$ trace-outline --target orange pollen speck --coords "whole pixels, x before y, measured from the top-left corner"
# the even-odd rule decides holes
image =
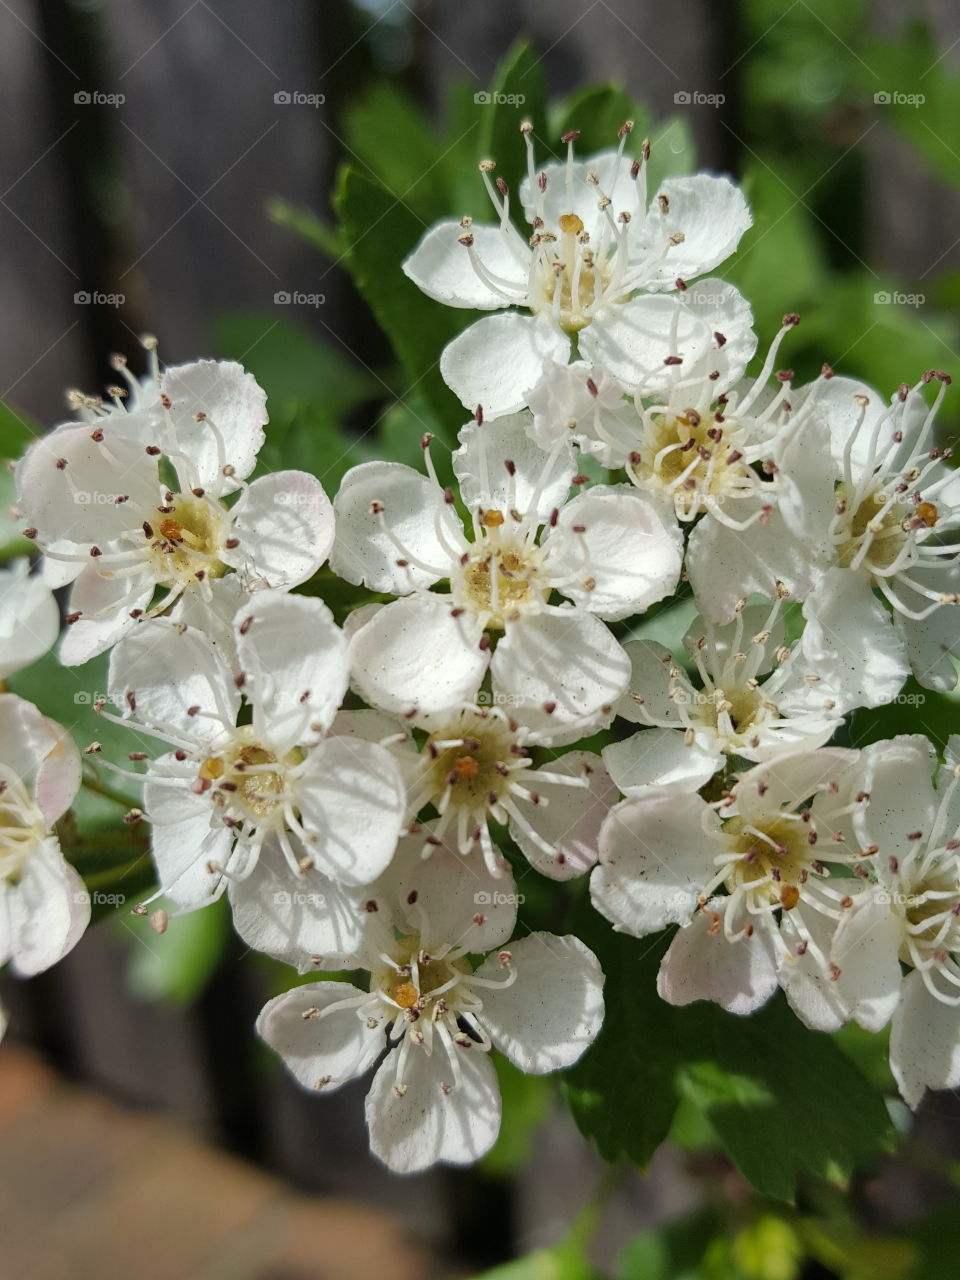
[[[939,513],[937,508],[933,503],[927,502],[920,502],[916,508],[916,516],[928,527],[932,527],[937,524],[939,517]]]
[[[215,781],[223,776],[225,769],[223,758],[217,757],[209,757],[202,762],[199,772],[199,777],[206,781]]]
[[[562,232],[578,235],[584,230],[584,224],[580,217],[575,214],[564,214],[559,217],[559,227]]]
[[[453,770],[457,775],[459,779],[471,779],[475,777],[478,771],[478,762],[473,756],[464,756],[456,759],[453,764]]]
[[[392,993],[394,999],[399,1006],[404,1009],[412,1008],[417,1002],[419,998],[419,993],[414,985],[408,981],[395,986]]]
[[[161,535],[166,539],[172,541],[181,541],[183,537],[183,527],[181,523],[175,519],[169,518],[161,522],[159,527]]]
[[[784,910],[790,910],[796,907],[800,899],[800,893],[798,887],[791,885],[784,885],[780,893],[780,903]]]
[[[500,527],[505,523],[505,517],[503,512],[497,509],[491,509],[483,513],[482,520],[482,524],[488,528]]]

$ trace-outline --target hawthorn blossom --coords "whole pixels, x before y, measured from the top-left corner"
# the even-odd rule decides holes
[[[424,857],[444,842],[464,857],[478,847],[492,875],[501,875],[507,866],[495,845],[489,822],[505,825],[532,867],[555,881],[580,876],[597,862],[599,827],[617,796],[600,756],[588,751],[571,751],[538,764],[535,756],[552,742],[551,728],[531,729],[523,721],[523,711],[490,704],[490,695],[481,690],[476,701],[393,725],[393,736],[377,712],[344,712],[335,727],[350,721],[354,731],[389,744],[406,780],[409,813],[414,819],[429,804],[440,816],[425,829]],[[410,731],[410,724],[422,732],[419,744]]]
[[[499,1086],[488,1052],[495,1045],[519,1070],[536,1075],[568,1067],[579,1058],[598,1033],[603,1018],[603,974],[593,953],[578,938],[537,932],[508,942],[515,926],[517,894],[511,880],[493,877],[482,861],[462,859],[443,846],[424,862],[416,842],[407,840],[392,867],[368,892],[363,939],[349,965],[368,971],[368,990],[332,980],[296,987],[266,1004],[256,1028],[304,1088],[328,1093],[371,1069],[387,1049],[367,1095],[366,1114],[372,1152],[395,1172],[417,1172],[439,1162],[462,1165],[476,1161],[494,1144],[501,1121]],[[475,969],[469,957],[487,955]]]
[[[847,788],[851,799],[848,840],[869,852],[874,886],[836,931],[831,958],[842,976],[832,993],[842,1013],[874,1031],[891,1017],[890,1066],[902,1095],[912,1109],[918,1105],[926,1089],[956,1088],[960,1083],[960,736],[949,739],[946,764],[939,767],[930,742],[920,735],[907,735],[866,746]]]
[[[425,447],[428,477],[398,463],[370,462],[348,471],[335,501],[337,532],[330,565],[345,580],[402,597],[366,616],[350,640],[354,687],[374,706],[395,715],[430,714],[473,701],[489,666],[495,703],[523,709],[523,722],[531,729],[548,729],[553,744],[576,739],[612,716],[611,705],[626,686],[628,659],[604,623],[641,611],[671,592],[679,578],[681,547],[679,531],[655,503],[624,486],[593,486],[566,501],[576,471],[568,445],[542,450],[527,435],[528,414],[465,426],[453,463],[472,526],[468,535],[456,514],[454,493],[440,485]],[[553,591],[567,598],[567,603],[552,603]],[[448,583],[448,592],[430,589]]]
[[[222,609],[217,604],[224,575],[234,574],[245,593],[264,587],[287,589],[307,580],[325,559],[333,538],[331,506],[317,479],[301,471],[276,472],[247,483],[264,438],[265,394],[250,375],[234,362],[201,361],[168,369],[159,377],[158,401],[125,413],[121,401],[99,411],[95,423],[66,423],[32,445],[16,467],[18,501],[47,560],[63,567],[55,583],[72,582],[61,661],[74,666],[109,648],[142,617],[158,615],[193,595],[213,626]]]
[[[0,569],[0,681],[37,661],[50,649],[59,634],[60,618],[58,606],[50,588],[40,575],[31,575],[29,561],[26,557],[15,560]]]
[[[623,645],[631,659],[632,671],[628,689],[615,708],[620,717],[648,727],[634,736],[604,748],[603,758],[618,789],[628,796],[651,786],[678,785],[701,787],[732,757],[761,762],[795,746],[820,747],[834,734],[847,710],[827,683],[805,663],[797,645],[785,646],[781,601],[752,605],[741,599],[733,622],[719,626],[698,615],[682,639],[687,659],[696,671],[695,683],[664,645],[639,637]]]
[[[692,790],[654,788],[613,808],[600,833],[600,860],[591,877],[592,903],[619,930],[641,938],[673,924],[681,925],[661,964],[657,991],[670,1003],[681,1005],[702,999],[711,999],[733,1013],[750,1014],[782,986],[796,1014],[810,1026],[821,1027],[822,985],[839,977],[830,954],[831,939],[839,923],[870,890],[857,869],[868,853],[846,841],[837,826],[850,803],[839,795],[846,773],[856,762],[858,753],[836,747],[787,752],[750,770],[717,802],[710,804]]]
[[[170,745],[171,751],[145,763],[143,805],[153,829],[151,846],[160,888],[152,900],[164,895],[183,912],[201,908],[228,889],[238,930],[248,943],[282,956],[341,954],[355,943],[355,903],[348,890],[374,880],[392,858],[404,815],[403,781],[390,754],[378,744],[329,733],[348,681],[347,644],[321,600],[263,591],[244,604],[233,621],[239,669],[231,668],[222,651],[197,629],[163,619],[145,622],[116,646],[110,658],[110,700],[123,711],[122,720]]]
[[[574,337],[586,359],[611,366],[615,360],[629,383],[638,382],[662,361],[660,336],[679,318],[669,298],[643,295],[672,290],[716,266],[733,252],[752,221],[742,193],[726,178],[703,174],[667,179],[648,203],[646,167],[650,144],[643,143],[640,160],[631,160],[623,153],[633,122],[620,128],[618,148],[577,162],[574,157],[575,131],[564,136],[568,157],[537,172],[530,123],[521,124],[529,170],[518,195],[532,233],[528,241],[510,218],[510,194],[501,178],[491,182],[494,161],[480,161],[480,173],[498,219],[497,225],[475,224],[472,218],[444,221],[429,229],[402,269],[429,297],[450,306],[489,311],[518,307],[533,314],[512,311],[480,319],[446,346],[440,360],[441,375],[468,409],[481,403],[491,418],[519,410],[548,360],[566,364]]]
[[[809,659],[826,675],[845,684],[851,696],[864,705],[877,706],[895,697],[911,667],[922,685],[948,691],[955,687],[960,590],[960,478],[944,464],[951,453],[934,442],[935,417],[951,379],[939,372],[927,373],[913,389],[903,383],[887,406],[871,388],[848,378],[834,377],[829,370],[813,393],[803,439],[810,463],[799,482],[808,529],[813,518],[821,533],[811,557],[819,572],[803,608],[807,624],[802,642]],[[935,379],[940,385],[933,406],[928,405],[920,389]],[[869,636],[870,661],[864,663],[863,636]]]
[[[14,970],[25,977],[39,973],[54,965],[75,946],[90,920],[90,904],[82,878],[63,856],[53,826],[69,808],[81,784],[80,754],[66,730],[45,716],[32,704],[12,694],[0,694],[0,965],[10,962]]]
[[[802,600],[815,581],[816,541],[821,532],[806,505],[807,473],[816,466],[798,423],[791,370],[774,371],[782,340],[801,318],[786,314],[757,377],[749,380],[745,372],[756,347],[749,310],[733,289],[714,281],[703,281],[680,297],[677,307],[710,306],[709,325],[712,345],[696,359],[689,359],[675,341],[656,384],[628,385],[607,367],[582,361],[547,368],[529,398],[534,439],[546,449],[562,438],[573,442],[609,467],[624,468],[629,480],[643,492],[671,506],[679,523],[691,526],[686,555],[686,569],[702,612],[717,623],[732,619],[738,599],[755,593],[768,594],[774,579],[784,583],[792,596]]]

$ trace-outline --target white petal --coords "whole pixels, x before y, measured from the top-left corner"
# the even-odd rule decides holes
[[[901,984],[899,956],[901,926],[896,915],[878,893],[867,897],[862,907],[854,909],[842,918],[835,934],[831,957],[839,968],[840,975],[835,984],[854,1019],[868,1031],[879,1031],[889,1021],[897,1006]]]
[[[48,824],[52,825],[65,811],[73,800],[80,783],[80,764],[79,753],[71,737],[61,725],[42,715],[34,704],[14,694],[0,693],[0,763],[21,779],[26,787],[34,793],[34,798]]]
[[[874,593],[868,575],[832,568],[804,603],[805,626],[801,642],[801,651],[810,667],[830,685],[844,710],[860,706],[875,707],[893,700],[909,673],[904,645],[883,604]]]
[[[318,570],[329,554],[334,538],[334,520],[333,507],[319,482],[306,472],[291,470],[272,473],[255,480],[239,500],[230,532],[240,542],[238,549],[224,552],[225,559],[251,579],[250,585],[289,588],[304,582]]]
[[[243,480],[252,472],[265,437],[263,427],[268,421],[266,394],[253,377],[234,361],[202,360],[165,369],[160,381],[161,392],[170,399],[169,417],[180,449],[194,464],[200,487],[228,492],[238,486],[222,476],[221,465],[231,466],[236,477]],[[223,457],[218,452],[217,433],[223,441]],[[198,414],[205,417],[199,423],[196,419]]]
[[[207,580],[206,589],[185,591],[169,614],[172,620],[183,622],[204,634],[223,656],[223,662],[232,671],[240,670],[236,654],[236,636],[234,621],[239,607],[251,598],[249,593],[243,588],[239,574],[233,573],[220,578]]]
[[[891,856],[902,856],[912,843],[906,837],[917,829],[929,838],[934,827],[939,799],[933,788],[932,779],[936,769],[936,760],[931,743],[922,735],[904,735],[890,740],[873,743],[864,748],[857,767],[851,774],[850,792],[869,795],[869,803],[859,806],[851,821],[862,848],[879,845],[882,862]]]
[[[23,976],[30,976],[44,971],[56,963],[76,945],[90,920],[89,896],[79,875],[63,858],[56,838],[51,836],[30,854],[18,883],[5,882],[0,910],[4,913],[8,931],[9,957],[15,970]]]
[[[248,676],[243,691],[260,705],[272,744],[293,746],[313,738],[318,731],[328,729],[347,689],[349,674],[346,639],[335,623],[328,607],[318,598],[260,591],[239,609],[235,619],[237,657],[240,670]]]
[[[805,802],[823,792],[828,784],[835,782],[841,787],[849,770],[857,761],[857,752],[848,749],[831,747],[812,750],[801,749],[785,753],[742,774],[734,789],[736,797],[736,812],[748,822],[761,822],[783,809],[795,811]]]
[[[671,295],[650,295],[633,298],[628,303],[608,305],[579,335],[580,354],[586,359],[604,367],[615,378],[630,388],[642,383],[644,395],[667,390],[676,377],[676,366],[664,364],[668,358],[679,357],[682,368],[699,367],[716,348],[713,331],[702,318]]]
[[[151,853],[157,872],[158,885],[179,908],[190,910],[201,908],[219,897],[225,886],[222,872],[224,868],[232,870],[231,859],[235,834],[219,823],[209,801],[192,793],[188,785],[168,786],[147,780],[143,793],[143,806],[149,820],[156,823],[151,832]],[[161,759],[158,774],[163,771],[165,757]]]
[[[572,213],[579,217],[592,237],[599,234],[605,215],[598,211],[598,195],[602,193],[612,201],[612,212],[633,211],[637,202],[637,183],[631,176],[631,160],[618,155],[615,149],[600,152],[581,160],[550,162],[536,168],[546,177],[546,188],[541,192],[539,181],[533,191],[527,176],[522,179],[519,192],[527,221],[532,222],[535,216],[542,216],[548,229],[556,233],[560,216]]]
[[[690,176],[671,178],[662,183],[652,203],[644,231],[656,238],[658,244],[672,235],[683,234],[682,242],[669,246],[661,266],[652,273],[649,287],[672,288],[677,278],[690,279],[712,269],[733,253],[745,232],[752,224],[752,218],[741,189],[725,177],[701,173]],[[659,195],[665,195],[669,201],[669,212],[665,217],[659,213]]]
[[[474,410],[480,405],[489,419],[516,412],[525,406],[528,394],[539,379],[546,361],[565,361],[569,352],[569,338],[547,320],[514,313],[483,317],[451,341],[441,354],[440,367],[444,380],[466,408]]]
[[[59,609],[48,585],[40,575],[29,576],[29,560],[23,557],[0,569],[0,681],[42,657],[57,639],[60,623]]]
[[[558,586],[560,591],[580,606],[610,621],[641,613],[674,590],[679,579],[684,541],[675,519],[635,489],[627,486],[592,486],[564,506],[546,542],[550,568],[556,574],[578,574],[576,581]]]
[[[648,788],[668,786],[672,789],[696,790],[705,784],[723,764],[723,753],[704,735],[696,737],[688,746],[682,729],[654,728],[643,730],[622,741],[611,744],[603,749],[603,759],[617,788],[626,796],[640,795]]]
[[[402,715],[415,708],[425,712],[439,711],[473,699],[486,671],[489,655],[479,647],[482,630],[467,614],[452,618],[450,597],[425,593],[395,601],[378,611],[375,616],[355,633],[349,646],[354,683],[366,700],[382,710]]]
[[[796,398],[805,431],[822,433],[819,438],[825,437],[836,475],[842,478],[845,452],[849,446],[853,480],[858,481],[874,467],[873,452],[881,459],[891,444],[897,424],[883,398],[865,383],[844,376],[835,376],[828,379],[818,379]],[[917,393],[911,393],[904,433],[909,437],[908,423],[912,420],[923,400]],[[870,444],[876,434],[876,445]]]
[[[431,827],[425,826],[419,835],[402,839],[395,863],[369,892],[378,905],[378,912],[404,933],[419,933],[427,949],[455,943],[473,953],[484,953],[501,946],[511,935],[516,922],[518,900],[515,882],[507,869],[495,876],[477,851],[462,857],[446,845],[434,846],[424,845]]]
[[[543,521],[554,508],[560,508],[568,496],[570,484],[576,473],[576,464],[572,449],[565,441],[544,450],[530,435],[531,415],[525,411],[484,423],[481,428],[470,422],[459,432],[461,444],[452,457],[462,500],[469,509],[494,508],[506,513],[515,509],[525,516],[538,516]],[[507,462],[512,465],[513,475],[508,471]]]
[[[585,451],[597,457],[604,466],[623,467],[629,454],[637,445],[639,421],[635,409],[624,399],[624,388],[601,367],[580,360],[567,364],[551,362],[545,366],[542,376],[527,398],[533,416],[529,432],[542,448],[548,449],[559,442],[573,440]]]
[[[960,1086],[960,1006],[947,1006],[936,999],[928,990],[919,971],[914,971],[904,979],[901,1000],[893,1019],[890,1043],[890,1066],[903,1098],[911,1109],[916,1109],[927,1089],[954,1089]]]
[[[442,493],[432,479],[401,463],[376,461],[359,465],[346,473],[335,499],[336,536],[329,563],[334,572],[353,584],[363,584],[374,590],[402,595],[419,586],[429,586],[450,572],[451,546],[459,548],[464,539],[457,520],[446,508]],[[373,504],[383,508],[382,516],[373,511]],[[398,565],[397,560],[407,560],[406,565]]]
[[[478,1019],[496,1045],[519,1070],[532,1074],[541,1074],[568,1067],[578,1060],[599,1032],[603,1019],[603,972],[594,954],[577,937],[535,932],[510,944],[511,964],[517,980],[510,986],[496,986],[482,991],[483,1009]],[[493,955],[479,967],[478,976],[502,981],[504,972],[498,957]]]
[[[701,376],[720,375],[711,379],[714,384],[714,397],[718,392],[727,390],[741,379],[758,346],[758,339],[753,327],[753,315],[749,302],[735,287],[719,279],[711,277],[696,281],[680,297],[681,303],[707,325],[713,334],[715,344],[702,356]],[[688,369],[684,372],[689,376],[694,370]]]
[[[232,726],[240,705],[240,696],[221,654],[205,636],[191,628],[182,630],[165,620],[142,620],[112,651],[108,679],[110,697],[115,707],[126,719],[133,715],[143,723],[165,731],[185,733],[191,740],[212,738],[222,731],[222,726],[198,713],[218,714]]]
[[[399,769],[387,749],[352,737],[328,738],[310,751],[307,770],[296,779],[296,805],[309,838],[315,831],[316,837],[306,848],[320,872],[346,885],[368,884],[385,869],[393,855],[406,810],[406,793]]]
[[[81,786],[82,774],[82,763],[79,750],[73,738],[64,727],[51,719],[43,717],[44,725],[51,735],[51,743],[36,771],[34,785],[34,800],[50,827],[60,819],[73,802]],[[17,743],[23,750],[23,738]]]
[[[137,625],[137,619],[131,616],[134,611],[147,609],[153,597],[156,585],[151,575],[145,574],[137,579],[104,577],[92,566],[83,569],[74,581],[69,598],[69,612],[82,615],[65,630],[59,652],[60,662],[67,667],[81,665],[110,648]]]
[[[90,424],[68,427],[54,432],[33,444],[16,467],[18,503],[30,524],[38,528],[41,546],[62,539],[85,547],[109,542],[133,528],[139,531],[143,511],[155,508],[160,492],[156,459],[147,455],[142,445],[123,437],[107,420],[98,431],[103,440],[94,441]]]
[[[960,656],[960,609],[947,603],[922,620],[913,619],[897,614],[894,621],[904,641],[908,660],[916,678],[923,687],[946,693],[953,693],[957,685]],[[932,587],[931,576],[913,569],[909,575],[912,580],[920,579]],[[942,576],[938,574],[938,589],[956,592],[960,584],[955,580],[941,586]],[[903,589],[898,594],[908,602],[911,593]]]
[[[355,1007],[340,1009],[321,1017],[322,1011],[342,1001],[359,998],[364,994],[349,983],[326,981],[295,987],[268,1002],[257,1019],[256,1029],[261,1038],[282,1057],[287,1068],[304,1088],[331,1092],[347,1081],[363,1074],[374,1064],[385,1044],[382,1016],[377,1015],[377,1025],[371,1028]]]
[[[504,637],[499,641],[491,664],[495,693],[507,699],[505,705],[516,707],[525,725],[549,733],[552,745],[575,740],[612,718],[612,707],[627,686],[630,661],[607,627],[595,617],[576,609],[557,609],[529,615],[508,623]]]
[[[499,1130],[501,1113],[498,1081],[487,1054],[475,1048],[457,1050],[462,1082],[454,1088],[454,1074],[447,1054],[438,1047],[429,1057],[420,1049],[411,1050],[402,1082],[406,1087],[399,1098],[395,1089],[396,1073],[395,1052],[388,1056],[375,1075],[365,1106],[372,1152],[396,1173],[416,1173],[438,1162],[460,1165],[474,1163],[492,1147]]]
[[[518,822],[511,823],[511,833],[521,850],[536,870],[552,879],[565,880],[584,874],[597,861],[599,833],[602,822],[617,799],[617,792],[600,758],[589,752],[571,751],[543,767],[542,773],[583,779],[589,785],[585,788],[551,784],[542,778],[532,785],[541,802],[535,804],[521,798],[514,798],[515,807],[540,839],[534,839]]]
[[[731,1013],[742,1015],[752,1013],[769,999],[778,986],[771,944],[766,929],[758,929],[751,938],[728,942],[724,936],[722,922],[717,932],[712,932],[718,922],[714,914],[723,909],[723,900],[715,899],[675,936],[661,964],[657,984],[658,994],[672,1004],[681,1006],[700,1000],[712,1000]]]
[[[458,240],[465,230],[457,220],[439,222],[426,232],[413,252],[403,263],[403,271],[428,297],[446,305],[483,310],[497,309],[522,299],[527,289],[528,266],[510,249],[505,237],[498,227],[473,223],[469,229],[474,241],[473,250],[482,267],[494,277],[517,284],[515,288],[504,291],[491,288],[473,268],[467,247]],[[531,251],[514,234],[514,240],[529,260]]]
[[[676,703],[668,696],[671,685],[670,671],[676,662],[670,650],[660,643],[642,638],[628,640],[622,645],[631,662],[631,672],[627,689],[616,705],[616,714],[633,723],[647,723],[643,711],[658,720],[680,723]]]
[[[640,938],[674,923],[688,924],[696,908],[702,889],[714,872],[713,857],[722,847],[714,841],[720,825],[714,813],[697,794],[659,792],[618,804],[610,813],[600,834],[600,861],[591,877],[591,899],[597,910],[613,923],[616,929]]]

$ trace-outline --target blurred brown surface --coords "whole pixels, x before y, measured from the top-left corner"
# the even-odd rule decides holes
[[[116,1106],[87,1091],[64,1083],[32,1053],[8,1044],[0,1047],[0,1237],[3,1241],[2,1275],[42,1280],[130,1280],[307,1280],[431,1280],[445,1273],[414,1240],[410,1224],[402,1218],[342,1199],[317,1199],[297,1195],[279,1181],[186,1135],[169,1122]]]

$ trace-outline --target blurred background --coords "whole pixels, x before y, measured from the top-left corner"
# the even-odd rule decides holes
[[[383,330],[407,295],[398,265],[424,228],[441,216],[486,212],[475,167],[490,142],[486,114],[498,64],[516,38],[529,40],[551,96],[568,98],[539,154],[557,154],[561,127],[598,127],[585,86],[620,84],[623,99],[603,98],[611,143],[628,108],[654,139],[658,172],[727,171],[745,183],[757,223],[732,266],[721,268],[752,300],[764,347],[787,310],[803,314],[788,357],[806,377],[825,361],[886,391],[933,366],[960,373],[960,7],[945,0],[728,0],[488,0],[472,6],[437,0],[0,0],[0,109],[6,124],[0,166],[0,455],[13,458],[33,433],[63,419],[66,387],[95,392],[111,380],[108,356],[121,351],[142,371],[141,334],[156,334],[164,363],[215,355],[241,360],[269,391],[273,443],[289,465],[312,468],[332,494],[347,466],[366,457],[413,455],[425,421],[452,439],[463,414],[431,369],[395,363]],[[605,1174],[547,1083],[506,1077],[504,1138],[481,1168],[395,1179],[367,1154],[361,1084],[322,1102],[300,1094],[253,1040],[255,1013],[290,977],[239,946],[222,911],[183,920],[158,940],[122,910],[106,917],[58,968],[30,982],[0,982],[12,1022],[0,1059],[0,1237],[11,1242],[10,1276],[466,1276],[561,1238]],[[901,1152],[862,1172],[827,1243],[757,1202],[707,1135],[681,1124],[646,1175],[620,1174],[590,1245],[595,1263],[628,1280],[680,1276],[952,1276],[932,1263],[930,1212],[955,1212],[960,1154],[960,1104],[941,1095],[928,1101]],[[12,683],[18,693],[72,707],[83,738],[93,682],[43,665]],[[385,199],[356,252],[350,200],[336,176],[346,162]],[[930,699],[938,737],[959,727],[954,703]],[[884,1071],[876,1049],[853,1046],[873,1072]],[[956,399],[948,399],[943,434],[956,435]],[[556,1268],[521,1275],[581,1276]],[[721,1222],[729,1244],[711,1245]]]

